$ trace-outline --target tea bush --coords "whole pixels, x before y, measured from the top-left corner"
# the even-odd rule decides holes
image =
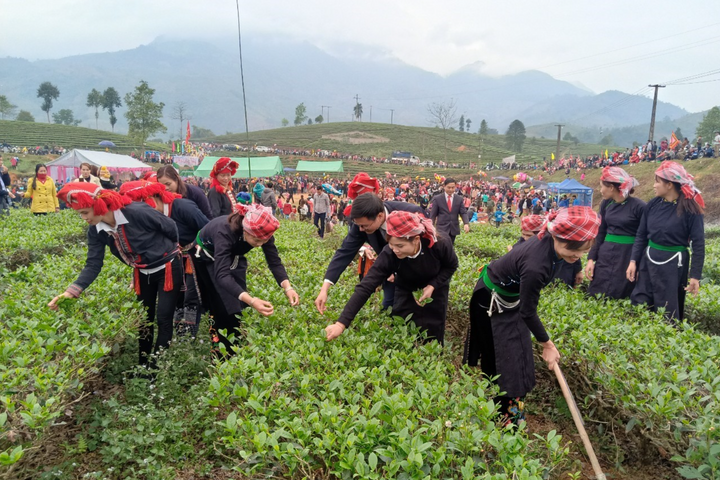
[[[88,292],[79,299],[66,301],[57,313],[49,310],[45,305],[74,279],[84,264],[85,250],[74,246],[61,256],[51,255],[12,272],[0,269],[0,316],[3,320],[3,327],[0,332],[0,383],[3,387],[0,397],[2,408],[0,415],[0,465],[10,465],[21,459],[23,449],[42,440],[43,433],[57,422],[72,402],[80,396],[87,378],[97,374],[104,358],[110,351],[116,339],[135,324],[141,317],[141,310],[130,289],[116,286],[126,285],[130,276],[130,269],[114,259],[107,259],[104,270]]]

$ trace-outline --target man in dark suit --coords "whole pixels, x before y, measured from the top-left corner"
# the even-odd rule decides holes
[[[455,237],[460,234],[458,215],[462,218],[464,226],[464,233],[469,233],[469,221],[463,197],[455,193],[456,187],[456,183],[452,178],[447,178],[444,182],[444,192],[437,195],[433,198],[431,211],[429,216],[435,222],[437,230],[448,235],[454,244]]]
[[[425,216],[425,212],[419,206],[403,202],[388,201],[384,202],[374,193],[362,193],[353,202],[349,218],[349,225],[348,232],[341,246],[335,253],[327,269],[322,288],[315,301],[316,307],[321,314],[325,312],[327,299],[330,286],[334,285],[365,243],[370,244],[377,256],[387,244],[386,238],[387,234],[385,223],[386,218],[389,213],[396,210],[410,211]],[[383,309],[392,307],[394,300],[394,284],[390,281],[386,281],[383,285]]]

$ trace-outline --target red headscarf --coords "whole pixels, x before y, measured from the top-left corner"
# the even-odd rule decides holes
[[[225,193],[226,189],[217,180],[217,175],[228,173],[234,175],[239,167],[238,163],[227,157],[221,157],[214,165],[210,173],[210,177],[212,178],[211,187],[216,189],[220,193]],[[232,190],[231,187],[226,190]]]
[[[431,220],[425,217],[415,213],[404,211],[394,211],[389,213],[386,220],[387,232],[388,236],[403,238],[408,238],[419,235],[429,240],[429,246],[432,247],[437,240],[436,232]]]
[[[103,215],[109,211],[115,211],[131,203],[131,200],[124,197],[114,191],[105,189],[92,183],[80,182],[72,182],[66,184],[58,193],[58,197],[70,207],[76,210],[87,208],[93,208],[94,215]]]
[[[244,217],[242,222],[243,230],[251,235],[263,240],[269,239],[279,227],[279,221],[273,216],[271,208],[263,206],[259,204],[253,204],[249,205],[237,204],[234,210]]]
[[[700,191],[695,185],[693,179],[695,178],[687,172],[682,165],[675,162],[665,160],[661,163],[660,167],[656,170],[655,175],[667,181],[681,184],[681,190],[687,199],[692,199],[696,201],[701,208],[705,208],[705,204]]]
[[[593,239],[597,236],[600,224],[600,216],[589,207],[570,207],[560,209],[559,211],[550,213],[547,217],[538,234],[538,238],[542,239],[547,231],[554,236],[564,240],[573,241],[587,241]]]
[[[144,175],[143,180],[150,182],[157,182],[157,172],[153,171],[149,171]]]
[[[347,190],[347,194],[350,199],[354,199],[361,194],[366,193],[371,193],[378,194],[380,191],[380,185],[377,179],[370,177],[366,172],[359,172],[353,179],[348,186]]]
[[[613,166],[604,167],[600,180],[603,181],[613,183],[620,184],[620,191],[624,198],[627,198],[631,190],[639,184],[635,178],[631,176],[622,168]]]
[[[521,230],[526,231],[534,232],[538,232],[541,228],[545,219],[540,215],[531,215],[522,218],[521,223]]]
[[[123,195],[133,201],[145,202],[155,209],[156,204],[152,197],[159,196],[162,202],[166,204],[171,204],[177,198],[181,198],[181,196],[167,191],[165,185],[160,183],[143,180],[137,180],[123,183],[120,189],[120,194]]]

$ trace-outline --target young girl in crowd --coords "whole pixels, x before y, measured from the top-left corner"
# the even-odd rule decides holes
[[[192,336],[196,336],[199,325],[201,313],[192,262],[188,253],[193,245],[197,234],[209,221],[193,201],[181,197],[177,194],[167,191],[164,184],[139,180],[131,182],[125,182],[120,189],[120,193],[135,201],[144,202],[164,215],[171,218],[176,224],[178,231],[179,242],[183,256],[185,279],[185,284],[177,304],[174,316],[177,332],[182,333],[189,331]]]
[[[173,330],[173,315],[183,282],[182,277],[183,271],[178,242],[178,232],[174,222],[145,203],[132,202],[116,192],[104,189],[92,183],[70,182],[59,191],[60,198],[70,207],[76,210],[90,226],[88,230],[88,248],[86,264],[77,279],[62,294],[55,297],[48,305],[52,309],[57,309],[57,302],[61,297],[76,298],[92,284],[102,270],[106,247],[110,247],[110,252],[123,262],[134,268],[134,287],[138,300],[143,303],[148,317],[139,326],[139,364],[151,366],[151,354],[169,346]],[[157,339],[153,350],[154,324],[157,319],[158,330]]]
[[[299,296],[291,285],[275,244],[273,234],[279,227],[279,223],[270,209],[255,203],[250,205],[237,205],[232,215],[217,217],[209,222],[198,234],[196,240],[196,252],[192,257],[197,274],[198,286],[203,304],[213,317],[213,343],[222,342],[227,350],[227,354],[232,355],[232,342],[219,331],[224,328],[228,334],[240,335],[238,314],[249,305],[263,315],[268,316],[275,310],[271,303],[250,295],[247,291],[247,260],[245,256],[251,249],[261,247],[268,266],[278,284],[282,287],[292,306],[299,305]]]
[[[222,157],[216,162],[210,174],[212,180],[207,197],[209,201],[212,218],[231,214],[236,204],[236,200],[233,192],[231,179],[236,172],[238,167],[238,163],[226,157]]]
[[[627,281],[637,281],[630,298],[634,304],[646,304],[654,310],[664,307],[666,316],[676,322],[683,318],[686,291],[697,295],[705,257],[703,199],[692,178],[679,163],[664,161],[655,173],[654,189],[656,196],[645,207],[636,236],[629,265],[626,272]],[[691,269],[689,251],[690,247],[693,253]]]
[[[155,180],[150,179],[149,181],[156,181],[164,185],[169,192],[180,195],[184,198],[193,201],[208,220],[213,218],[208,199],[202,189],[196,186],[185,183],[172,165],[166,165],[159,168]]]
[[[429,338],[443,343],[450,282],[452,276],[458,267],[458,260],[449,237],[437,234],[431,220],[418,213],[398,210],[389,213],[386,220],[388,243],[382,250],[372,266],[355,290],[336,323],[325,328],[328,342],[337,337],[348,327],[359,311],[379,286],[390,276],[394,275],[395,294],[392,309],[393,315],[404,317],[412,314],[411,320],[423,331],[427,332]],[[417,301],[412,293],[422,289],[422,293]],[[422,304],[427,299],[433,299],[430,303]]]
[[[629,298],[635,284],[626,279],[626,268],[630,261],[637,232],[646,203],[635,197],[631,196],[638,182],[620,167],[605,167],[600,178],[600,191],[603,198],[599,211],[601,222],[596,242],[589,253],[585,272],[590,282],[587,292],[592,295],[603,294],[610,298],[618,299]]]
[[[513,248],[509,253],[481,268],[481,274],[470,302],[470,325],[465,348],[464,361],[473,367],[480,361],[482,372],[489,377],[499,376],[497,382],[504,395],[495,399],[506,421],[516,423],[524,419],[524,398],[535,386],[534,364],[531,332],[543,347],[542,356],[551,370],[561,357],[539,318],[537,310],[541,290],[552,281],[554,273],[562,260],[573,264],[589,251],[596,236],[600,222],[599,216],[588,207],[572,207],[548,215],[538,235]]]
[[[32,199],[31,208],[31,212],[35,215],[47,215],[45,214],[59,211],[59,202],[57,196],[57,192],[54,180],[47,175],[47,169],[45,165],[41,164],[37,164],[35,170],[35,175],[32,180],[28,184],[27,190],[23,197]]]

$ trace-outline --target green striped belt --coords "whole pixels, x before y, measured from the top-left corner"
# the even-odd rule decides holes
[[[515,293],[509,292],[494,284],[489,278],[487,265],[482,267],[480,277],[483,281],[486,287],[492,291],[504,296],[513,297],[519,297],[519,293]]]
[[[660,245],[656,243],[651,240],[649,240],[649,246],[657,250],[672,252],[680,252],[687,251],[689,247],[685,246],[666,246]]]
[[[620,235],[607,234],[605,237],[605,241],[608,242],[620,244],[634,244],[635,238],[634,236]]]
[[[206,247],[203,242],[199,234],[201,232],[198,232],[198,234],[196,237],[196,243],[204,250],[212,254],[213,252]]]

